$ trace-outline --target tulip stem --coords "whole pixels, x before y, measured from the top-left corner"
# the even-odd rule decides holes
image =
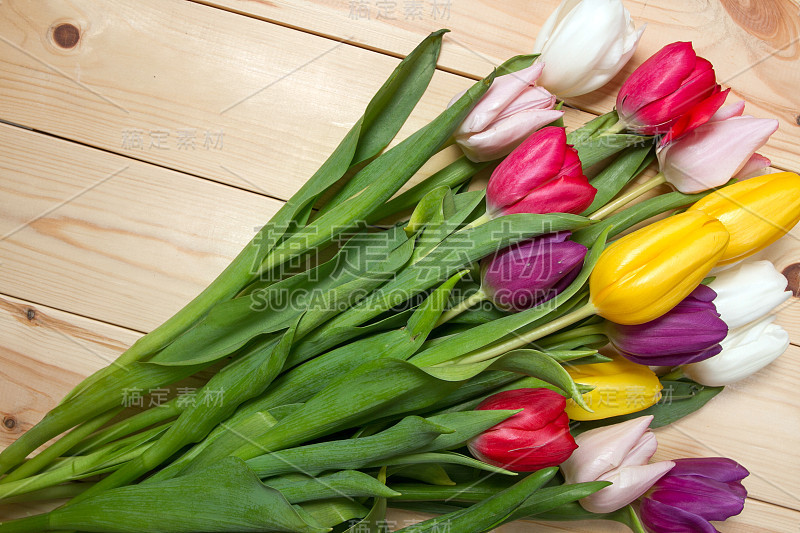
[[[634,188],[625,194],[617,198],[592,214],[588,219],[595,220],[600,220],[649,191],[667,182],[663,173],[659,172],[656,176]]]
[[[591,302],[559,318],[525,333],[516,335],[512,338],[446,363],[453,364],[464,364],[477,363],[492,359],[508,352],[525,346],[541,338],[556,332],[568,326],[578,322],[595,314],[597,310]]]
[[[435,328],[458,316],[475,305],[484,301],[488,298],[481,288],[479,290],[463,300],[442,314],[437,322]]]

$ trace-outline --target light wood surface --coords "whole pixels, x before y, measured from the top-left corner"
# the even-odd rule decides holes
[[[433,18],[428,0],[422,18],[406,19],[403,0],[396,2],[396,21],[375,18],[375,2],[219,0],[205,3],[168,0],[119,1],[5,0],[0,4],[0,121],[0,182],[0,446],[5,446],[44,415],[71,387],[180,308],[216,275],[252,235],[325,159],[391,69],[431,29],[450,27],[432,86],[399,138],[433,118],[454,94],[509,56],[530,51],[539,27],[557,2],[451,0],[449,17]],[[795,452],[800,446],[800,404],[796,392],[800,378],[800,308],[795,297],[782,307],[778,317],[796,345],[767,370],[730,388],[697,413],[659,432],[659,458],[723,454],[743,462],[753,473],[746,481],[750,496],[743,514],[718,527],[723,531],[800,532],[800,467]],[[748,113],[781,118],[781,130],[764,150],[778,168],[800,169],[800,97],[795,87],[800,81],[798,5],[785,1],[626,1],[637,24],[648,22],[643,42],[628,71],[659,47],[675,39],[691,40],[738,96],[748,99]],[[800,231],[796,230],[761,254],[785,271],[796,294],[800,295]],[[612,106],[617,80],[596,94],[573,101],[566,122],[571,129]],[[506,526],[502,531],[621,531],[603,524],[519,524]],[[60,23],[73,23],[81,32],[77,46],[60,49],[49,29]],[[37,507],[0,508],[0,519],[37,511]],[[352,18],[351,3],[371,6],[371,19]],[[424,170],[418,179],[458,154],[453,148]]]

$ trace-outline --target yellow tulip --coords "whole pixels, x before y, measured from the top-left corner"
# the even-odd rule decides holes
[[[603,252],[590,277],[591,304],[596,308],[598,314],[611,321],[621,324],[640,324],[656,319],[671,309],[692,292],[716,264],[726,249],[729,238],[728,233],[721,222],[698,211],[687,212],[654,223],[617,240]]]
[[[800,220],[800,175],[789,172],[784,172],[755,177],[723,188],[701,199],[691,207],[688,211],[702,212],[716,218],[722,222],[730,234],[730,242],[720,261],[721,265],[733,263],[758,252],[784,235]]]
[[[594,390],[583,395],[584,400],[594,412],[589,412],[580,407],[572,400],[567,401],[566,411],[570,419],[580,421],[597,420],[644,410],[660,401],[662,385],[655,373],[646,366],[633,363],[616,354],[611,362],[568,367],[568,372],[576,383],[594,386]]]

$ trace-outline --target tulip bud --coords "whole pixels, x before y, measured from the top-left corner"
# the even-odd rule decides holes
[[[583,399],[594,412],[589,412],[580,407],[571,399],[567,401],[566,412],[570,419],[579,421],[596,420],[627,414],[643,410],[655,404],[660,400],[662,385],[655,373],[648,367],[631,362],[619,355],[614,355],[611,362],[571,366],[567,370],[575,382],[596,387],[592,391],[583,395]]]
[[[727,92],[721,92],[711,63],[697,56],[690,42],[677,42],[665,46],[639,66],[623,84],[617,96],[616,105],[620,119],[630,130],[649,135],[668,133],[668,140],[675,139],[708,120],[724,102]]]
[[[719,273],[709,285],[717,294],[714,303],[721,318],[731,330],[735,329],[762,318],[772,311],[775,307],[787,300],[793,293],[787,289],[788,281],[774,266],[770,261],[763,260],[745,263],[737,267]]]
[[[697,211],[689,211],[656,222],[623,237],[611,244],[601,255],[590,277],[591,301],[601,316],[618,324],[643,324],[659,317],[671,309],[692,292],[716,264],[725,251],[729,237],[722,223]]]
[[[569,431],[569,419],[564,411],[565,403],[564,397],[548,389],[541,388],[533,389],[528,388],[501,392],[489,397],[478,406],[478,410],[523,410],[490,429],[472,440],[468,445],[471,452],[474,456],[484,462],[518,472],[527,472],[558,465],[568,458],[577,446]]]
[[[728,326],[719,316],[714,304],[715,292],[707,286],[699,285],[693,292],[669,311],[657,319],[638,325],[622,325],[606,322],[605,329],[609,340],[622,355],[633,362],[645,365],[666,366],[673,366],[705,360],[721,352],[720,342],[728,334]]]
[[[560,232],[547,235],[511,246],[484,260],[482,276],[483,280],[482,287],[487,296],[500,308],[508,310],[524,310],[540,304],[554,297],[568,286],[577,277],[588,249],[584,246],[568,240],[570,232]]]
[[[755,154],[778,128],[778,121],[774,119],[763,119],[739,115],[719,120],[713,117],[706,123],[699,126],[689,133],[659,148],[657,152],[660,168],[667,181],[682,193],[695,193],[723,185],[742,171],[744,176],[760,168],[764,168],[764,158]],[[741,115],[741,106],[735,106],[735,110]]]
[[[713,357],[697,363],[686,365],[683,370],[685,375],[698,383],[709,386],[721,386],[730,384],[750,376],[768,365],[786,351],[790,342],[788,333],[780,326],[773,323],[775,316],[773,315],[733,330],[729,334],[721,343],[721,352]]]
[[[617,74],[633,55],[644,28],[636,30],[629,13],[620,0],[563,0],[557,9],[551,14],[538,34],[533,52],[542,54],[540,59],[546,64],[540,83],[549,90],[563,98],[578,96],[595,90],[604,85]]]
[[[747,492],[740,481],[750,474],[744,467],[732,460],[725,458],[704,458],[676,459],[674,468],[657,481],[647,496],[642,499],[640,507],[640,516],[644,525],[653,533],[663,533],[679,531],[693,531],[712,532],[718,530],[708,521],[721,521],[738,514],[742,511]]]
[[[552,213],[557,212],[579,214],[591,204],[597,191],[588,181],[582,171],[582,166],[576,150],[566,143],[565,129],[558,127],[545,127],[530,136],[506,158],[493,172],[487,187],[487,210],[492,216],[517,213]]]
[[[517,72],[498,77],[454,133],[454,138],[468,158],[476,163],[500,158],[508,154],[533,132],[563,116],[564,111],[554,109],[557,99],[544,88],[535,86],[544,65],[539,62],[532,66]],[[450,104],[454,103],[464,92],[455,96]]]
[[[800,219],[800,176],[791,172],[772,173],[732,184],[708,195],[691,206],[687,212],[702,212],[721,221],[730,235],[730,243],[719,261],[720,265],[730,264],[745,258],[761,250],[791,230]]]
[[[597,481],[608,481],[613,484],[579,501],[586,510],[595,513],[610,513],[628,505],[641,496],[659,479],[674,467],[674,462],[666,461],[647,464],[657,449],[658,444],[655,436],[648,428],[654,416],[644,416],[620,423],[594,429],[582,433],[575,439],[578,447],[571,457],[560,466],[567,484]]]

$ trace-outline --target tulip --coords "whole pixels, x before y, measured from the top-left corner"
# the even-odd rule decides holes
[[[720,265],[732,264],[761,250],[791,230],[800,219],[800,176],[789,171],[756,177],[730,185],[703,198],[694,204],[687,212],[701,212],[720,220],[730,234],[730,243],[719,261]]]
[[[694,290],[724,253],[729,239],[728,233],[720,221],[697,211],[689,211],[656,222],[623,237],[611,244],[601,255],[590,277],[591,303],[601,316],[618,324],[642,324],[656,319],[674,307]]]
[[[699,285],[693,292],[669,311],[657,319],[638,325],[622,325],[606,322],[604,329],[609,340],[618,351],[629,360],[644,365],[673,366],[705,360],[721,352],[720,342],[728,334],[728,327],[717,312],[714,302],[716,294],[712,289],[704,285]]]
[[[558,465],[568,458],[577,446],[569,431],[569,419],[564,411],[565,401],[563,396],[548,389],[539,388],[533,389],[528,388],[501,392],[493,395],[482,402],[476,409],[481,410],[523,410],[470,441],[468,447],[473,455],[484,462],[518,472],[527,472]]]
[[[721,343],[721,352],[710,359],[687,365],[683,369],[684,374],[700,384],[711,386],[722,386],[739,381],[757,372],[772,362],[785,352],[790,343],[789,334],[780,326],[773,323],[775,315],[765,317],[754,323],[732,330]]]
[[[539,62],[532,66],[515,73],[504,75],[495,79],[492,85],[454,133],[454,138],[468,158],[475,162],[490,161],[507,155],[533,132],[563,116],[563,111],[554,109],[556,98],[545,89],[535,85],[544,65]],[[451,105],[464,93],[462,92],[451,101]]]
[[[617,96],[616,105],[621,122],[633,131],[649,135],[668,133],[668,140],[676,139],[709,119],[724,102],[727,92],[720,91],[711,63],[696,54],[690,42],[677,42],[665,46],[636,69],[623,84]]]
[[[587,251],[586,246],[567,240],[570,232],[561,232],[547,235],[509,247],[484,260],[482,289],[486,294],[498,307],[508,310],[524,310],[540,304],[554,297],[568,286],[578,275]]]
[[[666,180],[682,193],[694,193],[721,186],[733,178],[752,174],[754,170],[763,169],[770,161],[755,153],[778,128],[778,121],[774,119],[764,119],[741,115],[741,106],[735,106],[739,114],[719,121],[714,116],[706,123],[699,126],[689,133],[660,147],[657,152],[660,169]]]
[[[597,481],[608,481],[613,484],[579,501],[583,508],[594,513],[609,513],[622,508],[640,497],[659,479],[674,467],[673,461],[665,461],[647,464],[657,450],[658,444],[655,436],[648,428],[654,416],[644,416],[623,422],[587,431],[576,437],[577,450],[560,466],[567,484]]]
[[[652,533],[683,532],[714,532],[718,530],[708,521],[721,521],[738,514],[742,511],[747,492],[740,481],[750,474],[744,467],[732,460],[725,458],[706,458],[676,459],[674,468],[656,482],[651,491],[641,500],[640,515],[643,523]]]
[[[591,92],[604,85],[617,74],[633,55],[644,28],[635,29],[629,13],[620,0],[563,0],[557,9],[551,14],[538,34],[534,50],[546,64],[540,83],[550,91],[564,98],[577,96]]]
[[[657,376],[648,367],[631,362],[619,355],[613,355],[611,362],[574,366],[566,368],[575,382],[596,387],[592,391],[583,395],[584,402],[595,412],[589,412],[580,407],[572,400],[567,401],[566,412],[570,419],[580,421],[597,420],[640,411],[654,405],[660,400],[662,386]]]
[[[529,137],[506,158],[492,173],[487,189],[487,210],[490,216],[518,213],[548,213],[557,212],[579,214],[591,204],[597,191],[583,174],[581,162],[575,149],[566,143],[566,134],[563,128],[551,126],[543,128]]]
[[[717,293],[714,303],[721,318],[731,330],[763,318],[776,307],[791,297],[792,292],[787,289],[788,281],[774,266],[770,261],[762,260],[742,264],[737,267],[720,272],[708,286]]]

